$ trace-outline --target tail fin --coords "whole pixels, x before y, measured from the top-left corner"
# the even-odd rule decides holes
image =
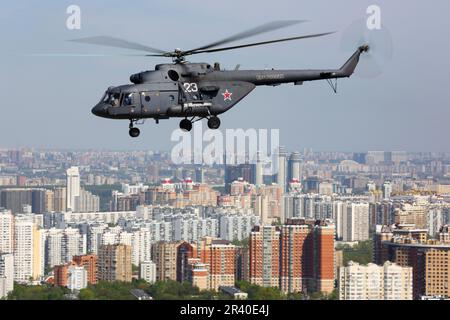
[[[367,44],[359,47],[358,49],[347,61],[339,70],[339,75],[343,77],[350,77],[353,73],[359,61],[359,60],[361,53],[366,52],[369,50],[369,46]]]

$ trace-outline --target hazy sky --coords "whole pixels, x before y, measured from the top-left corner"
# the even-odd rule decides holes
[[[339,68],[351,54],[340,49],[341,33],[355,20],[366,16],[366,7],[376,3],[382,8],[382,21],[392,35],[394,50],[393,60],[387,62],[382,75],[374,79],[354,77],[339,81],[339,92],[336,96],[324,81],[306,83],[302,86],[257,87],[250,95],[221,117],[223,128],[279,128],[281,141],[288,149],[300,149],[356,151],[375,150],[450,151],[450,90],[449,61],[450,2],[446,0],[423,1],[329,0],[300,1],[296,0],[260,1],[205,1],[195,0],[127,1],[105,0],[40,1],[2,0],[0,14],[0,82],[1,88],[0,147],[43,147],[170,150],[176,143],[170,141],[171,132],[178,127],[179,119],[162,120],[158,126],[150,119],[141,127],[141,136],[135,140],[128,136],[128,122],[94,117],[90,111],[108,86],[129,83],[129,74],[152,69],[155,64],[169,61],[157,58],[117,57],[35,57],[25,55],[32,53],[132,53],[127,50],[70,43],[68,39],[99,35],[111,35],[169,50],[177,47],[187,49],[207,43],[272,20],[306,19],[311,21],[249,39],[254,41],[336,30],[342,31],[326,37],[191,57],[190,61],[220,62],[223,68],[231,69],[239,63],[242,69],[287,68]],[[66,8],[71,4],[80,5],[82,12],[81,30],[71,31],[66,28]]]

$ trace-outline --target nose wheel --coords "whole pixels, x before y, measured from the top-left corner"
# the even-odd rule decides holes
[[[191,121],[187,119],[182,119],[184,120],[181,120],[179,125],[180,129],[190,132],[188,131],[191,131],[192,127],[192,123]]]
[[[137,137],[140,135],[140,130],[136,127],[134,127],[134,122],[135,121],[131,120],[130,119],[129,132],[130,137],[136,138]]]
[[[137,128],[135,127],[133,127],[129,129],[129,133],[130,137],[133,137],[134,138],[139,136],[140,134],[140,130]]]

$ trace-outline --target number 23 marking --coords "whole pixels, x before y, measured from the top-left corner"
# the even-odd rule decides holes
[[[185,83],[183,84],[185,92],[189,93],[192,92],[198,92],[198,88],[196,83]]]

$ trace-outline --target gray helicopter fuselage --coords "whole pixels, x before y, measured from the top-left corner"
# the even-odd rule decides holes
[[[353,72],[364,49],[360,47],[340,69],[310,70],[222,70],[217,66],[212,66],[207,63],[192,63],[188,62],[156,65],[155,70],[142,72],[134,74],[130,77],[131,84],[108,88],[102,99],[92,110],[95,115],[112,119],[142,119],[146,118],[165,119],[172,117],[204,117],[221,114],[234,106],[253,90],[257,86],[274,86],[287,83],[301,84],[305,81],[309,81],[349,77]]]

